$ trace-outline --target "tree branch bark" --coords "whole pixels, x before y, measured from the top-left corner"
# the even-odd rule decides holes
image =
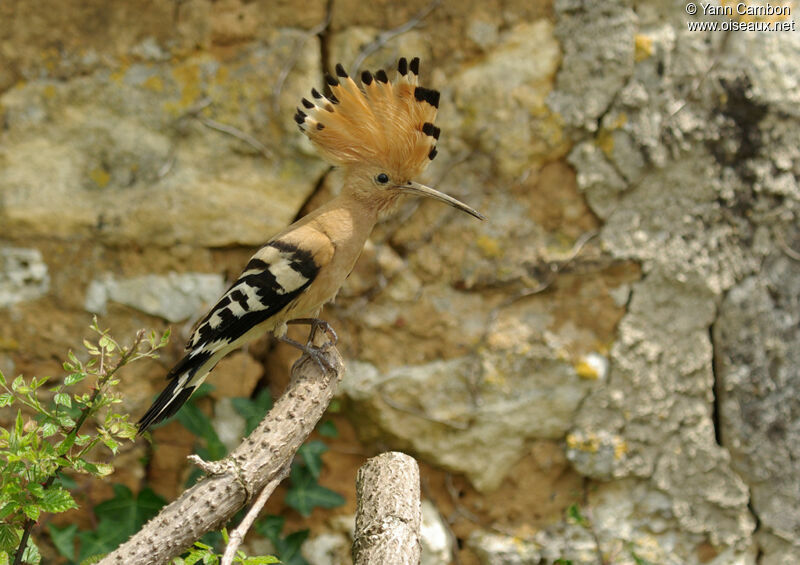
[[[160,565],[179,555],[207,532],[220,529],[236,512],[247,504],[280,474],[312,431],[331,401],[344,370],[343,362],[337,350],[333,346],[325,353],[335,371],[325,371],[313,360],[304,355],[292,368],[292,379],[287,389],[257,428],[225,459],[200,465],[209,475],[166,507],[125,543],[100,561],[100,565]]]
[[[389,563],[396,565],[419,565],[421,550],[420,539],[421,514],[419,469],[415,460],[410,456],[396,452],[389,452],[369,459],[359,470],[356,482],[358,502],[354,540],[352,548],[354,565],[377,565]]]

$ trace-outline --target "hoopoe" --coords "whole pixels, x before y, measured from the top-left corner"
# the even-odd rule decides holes
[[[328,324],[317,318],[322,306],[335,297],[358,258],[377,220],[391,210],[401,195],[425,196],[439,200],[483,220],[484,216],[462,202],[414,180],[437,154],[436,144],[441,130],[434,125],[440,96],[438,91],[418,86],[419,58],[398,61],[396,80],[390,83],[385,71],[361,73],[361,89],[338,63],[335,77],[325,76],[331,95],[325,96],[312,88],[312,101],[304,98],[294,118],[303,133],[329,162],[343,169],[344,183],[339,195],[282,231],[253,255],[240,276],[210,311],[200,320],[186,346],[186,355],[167,373],[168,385],[138,423],[140,432],[171,416],[182,406],[220,360],[231,351],[271,331],[280,340],[294,345],[321,363],[324,348],[312,345],[315,331],[321,327],[330,337],[329,346],[336,343],[336,335]],[[309,341],[304,345],[286,337],[287,324],[302,323],[311,325]]]

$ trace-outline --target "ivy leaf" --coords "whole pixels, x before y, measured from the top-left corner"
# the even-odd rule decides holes
[[[273,403],[271,394],[269,388],[264,388],[253,399],[245,398],[232,398],[231,401],[236,410],[245,420],[245,434],[248,435],[255,429],[266,414],[271,408]]]
[[[337,438],[339,434],[338,430],[335,424],[332,420],[326,420],[319,426],[318,430],[319,434],[325,437],[333,438]]]
[[[317,479],[318,481],[322,466],[322,454],[328,450],[327,446],[320,440],[314,440],[306,442],[298,450],[298,452],[316,481]]]
[[[136,497],[125,485],[115,484],[113,488],[115,497],[99,504],[93,509],[98,519],[98,526],[96,530],[88,532],[80,532],[78,536],[80,543],[80,552],[77,561],[82,562],[88,558],[96,555],[110,552],[140,529],[145,522],[157,514],[166,501],[149,488],[143,489]]]
[[[166,502],[163,498],[149,488],[144,489],[135,497],[130,489],[123,485],[115,484],[113,488],[115,497],[99,504],[95,508],[95,513],[99,520],[111,522],[117,525],[124,533],[125,538],[138,531],[147,520],[156,515]]]
[[[71,561],[75,559],[75,540],[78,529],[77,524],[70,524],[61,528],[51,523],[47,526],[52,541],[59,553]]]
[[[300,548],[302,544],[308,536],[310,530],[304,530],[292,533],[284,538],[280,535],[285,523],[285,518],[274,515],[269,515],[255,523],[255,528],[258,533],[271,541],[281,562],[285,565],[309,565],[300,552]]]
[[[345,501],[341,495],[317,483],[315,478],[309,469],[304,466],[297,465],[292,468],[290,476],[292,485],[286,494],[285,502],[305,517],[309,516],[315,507],[334,508],[342,505]]]
[[[280,558],[280,562],[286,565],[309,565],[302,555],[300,550],[303,543],[307,538],[310,530],[306,529],[291,534],[282,539],[278,539],[276,545],[276,551]]]
[[[256,522],[255,527],[256,531],[262,536],[268,539],[275,545],[285,524],[285,518],[277,515],[267,515],[265,518]]]
[[[202,457],[206,460],[219,460],[227,454],[227,450],[214,429],[209,418],[193,403],[188,403],[178,412],[177,417],[178,421],[188,430],[195,435],[205,440],[207,451]]]
[[[45,491],[40,502],[42,511],[50,513],[61,513],[73,508],[77,508],[77,505],[69,492],[62,487],[57,485],[53,485]]]

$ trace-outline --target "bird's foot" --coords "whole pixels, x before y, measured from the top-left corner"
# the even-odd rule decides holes
[[[333,345],[329,342],[321,346],[317,346],[309,344],[303,344],[291,339],[287,337],[280,337],[279,340],[292,346],[300,350],[314,360],[323,372],[331,371],[335,370],[334,364],[328,359],[325,352]]]
[[[331,347],[336,345],[338,341],[338,335],[329,323],[319,318],[297,318],[287,322],[287,324],[301,324],[310,325],[310,331],[306,346],[309,347],[319,347],[322,351],[326,351]],[[313,344],[318,329],[321,329],[329,339],[329,341],[319,346],[314,346]]]

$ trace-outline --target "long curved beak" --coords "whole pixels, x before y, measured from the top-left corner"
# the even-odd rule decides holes
[[[412,181],[402,185],[396,187],[403,192],[406,193],[433,198],[465,212],[481,220],[486,220],[486,217],[481,214],[474,209],[458,200],[450,196],[425,185]]]

